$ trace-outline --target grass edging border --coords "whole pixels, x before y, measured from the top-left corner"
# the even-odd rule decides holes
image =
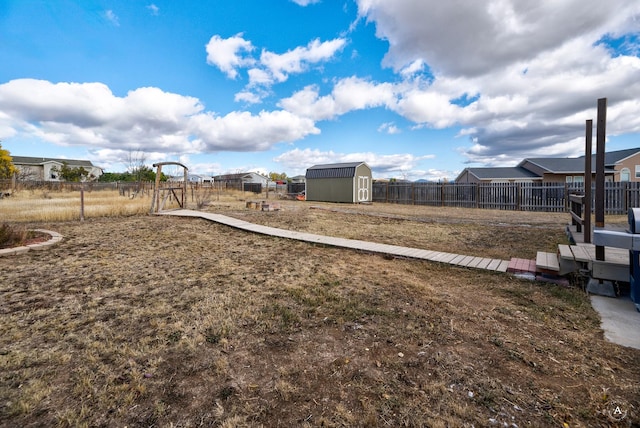
[[[62,241],[63,240],[63,236],[57,232],[47,230],[43,229],[34,229],[33,231],[50,235],[50,239],[44,242],[26,245],[12,248],[0,249],[0,257],[14,255],[23,254],[31,250],[37,251],[38,250],[42,250],[47,248]]]

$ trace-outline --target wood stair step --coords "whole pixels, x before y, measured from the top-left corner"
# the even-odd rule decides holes
[[[558,260],[558,255],[555,253],[550,253],[546,252],[538,251],[536,257],[536,266],[537,270],[544,272],[552,272],[556,273],[559,272],[560,268]]]

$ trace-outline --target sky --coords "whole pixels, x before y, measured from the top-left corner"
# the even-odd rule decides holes
[[[90,160],[108,172],[125,172],[132,156],[147,163],[175,161],[184,163],[193,174],[212,175],[241,172],[285,172],[290,178],[317,164],[364,161],[372,168],[374,178],[452,180],[466,167],[514,166],[526,157],[570,157],[584,155],[585,121],[597,117],[597,99],[607,97],[606,151],[640,147],[640,0],[289,0],[0,0],[0,144],[13,155]]]

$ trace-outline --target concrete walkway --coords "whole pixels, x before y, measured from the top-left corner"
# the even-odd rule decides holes
[[[637,311],[634,304],[628,296],[615,298],[596,295],[591,295],[591,302],[594,309],[600,314],[601,320],[601,326],[604,331],[605,338],[611,342],[636,349],[640,349],[640,312]]]
[[[499,272],[514,272],[517,276],[519,265],[524,273],[531,270],[531,264],[535,265],[535,260],[514,259],[510,261],[469,256],[390,245],[357,240],[347,239],[293,231],[258,225],[219,214],[207,213],[198,211],[181,209],[177,210],[160,212],[159,215],[165,215],[202,218],[232,227],[256,233],[326,245],[394,256],[425,260],[472,268],[483,269]],[[640,349],[640,312],[635,311],[633,303],[628,299],[591,296],[592,306],[601,316],[601,325],[607,340],[620,345]]]
[[[172,211],[163,211],[158,214],[186,217],[198,217],[236,228],[256,233],[337,247],[353,249],[366,252],[438,262],[464,267],[482,269],[500,272],[506,272],[509,266],[509,261],[503,260],[463,255],[398,246],[386,244],[381,244],[358,240],[333,237],[308,233],[287,230],[259,225],[218,214],[189,210],[180,209]]]

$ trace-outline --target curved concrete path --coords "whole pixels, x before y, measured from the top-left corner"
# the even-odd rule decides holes
[[[0,249],[0,257],[4,256],[8,256],[22,254],[32,250],[42,250],[50,246],[62,241],[63,237],[59,233],[42,229],[35,229],[34,231],[50,235],[50,239],[46,241],[34,244],[31,244],[24,246],[2,249]]]
[[[426,260],[460,266],[502,272],[506,272],[510,261],[454,254],[386,244],[381,244],[358,240],[333,237],[269,227],[255,224],[218,214],[201,212],[193,210],[180,209],[178,210],[160,212],[159,215],[165,215],[202,218],[232,227],[256,233],[313,243],[317,243],[326,245],[394,256]]]

